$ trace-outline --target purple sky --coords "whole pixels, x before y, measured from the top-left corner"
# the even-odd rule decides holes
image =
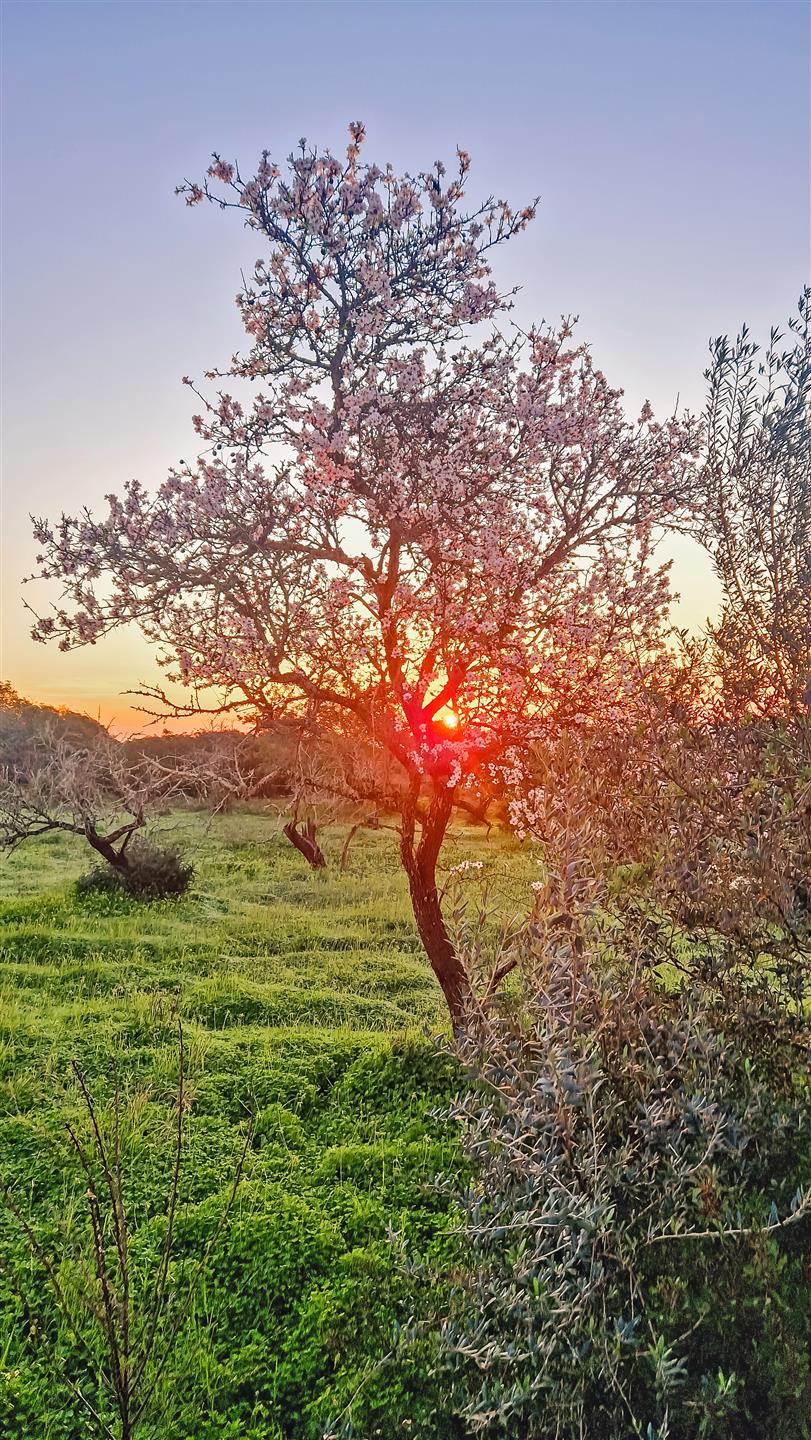
[[[519,204],[540,193],[539,219],[499,262],[498,279],[523,285],[517,312],[523,322],[573,311],[612,383],[624,386],[634,411],[647,395],[658,409],[702,405],[707,337],[748,322],[757,336],[785,318],[809,273],[809,7],[793,0],[655,0],[589,3],[267,3],[48,3],[4,1],[3,10],[3,645],[0,674],[26,693],[131,720],[121,691],[155,670],[141,640],[122,635],[65,657],[30,642],[19,581],[34,561],[27,514],[72,511],[136,476],[151,487],[175,459],[193,453],[192,398],[179,379],[224,362],[241,339],[234,303],[240,265],[257,257],[258,245],[231,216],[186,208],[172,193],[179,179],[201,176],[213,148],[250,168],[265,145],[281,159],[300,137],[340,150],[350,118],[367,122],[367,156],[417,170],[463,146],[472,153],[471,199],[492,191]],[[707,562],[681,544],[674,552],[684,620],[697,624],[714,603]]]

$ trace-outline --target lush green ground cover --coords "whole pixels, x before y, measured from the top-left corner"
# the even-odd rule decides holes
[[[439,995],[415,936],[392,833],[359,836],[347,874],[311,874],[265,815],[176,816],[170,834],[189,848],[198,870],[192,895],[146,908],[123,898],[75,895],[72,882],[88,866],[88,850],[71,837],[52,837],[13,856],[0,871],[0,1167],[52,1253],[65,1255],[82,1230],[81,1179],[63,1141],[64,1116],[78,1113],[76,1092],[67,1083],[70,1060],[78,1060],[96,1097],[108,1103],[117,1081],[126,1093],[126,1148],[136,1276],[147,1276],[156,1263],[169,1164],[178,1057],[175,1013],[183,1017],[189,1060],[190,1100],[176,1266],[204,1249],[229,1187],[250,1110],[259,1116],[239,1196],[161,1382],[155,1423],[144,1432],[160,1440],[321,1436],[325,1420],[352,1412],[363,1434],[454,1434],[432,1415],[432,1384],[421,1363],[377,1364],[391,1350],[394,1325],[408,1320],[409,1295],[392,1262],[388,1228],[405,1236],[415,1254],[435,1255],[452,1245],[452,1218],[431,1177],[457,1165],[453,1136],[431,1115],[454,1085],[453,1066],[431,1039],[446,1023]],[[0,1274],[0,1435],[31,1440],[75,1440],[92,1432],[60,1370],[85,1383],[76,1347],[50,1316],[45,1286],[12,1219],[2,1215],[0,1241],[35,1312],[46,1316],[46,1341],[31,1342],[24,1306]],[[527,894],[531,860],[476,831],[460,831],[451,842],[447,863],[473,855],[506,871],[508,891]],[[342,836],[337,829],[326,842],[336,856]]]

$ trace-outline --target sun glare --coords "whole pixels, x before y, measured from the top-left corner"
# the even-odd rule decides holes
[[[459,724],[459,719],[455,713],[448,711],[443,714],[439,717],[440,721],[444,728],[451,730],[457,729]]]

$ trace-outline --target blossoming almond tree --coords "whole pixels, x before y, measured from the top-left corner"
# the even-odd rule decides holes
[[[178,713],[200,713],[214,689],[217,709],[260,725],[279,717],[311,717],[384,748],[402,772],[401,849],[418,930],[458,1030],[476,998],[443,919],[435,871],[452,809],[487,767],[515,768],[542,709],[621,704],[624,655],[643,646],[667,606],[667,578],[650,564],[650,526],[682,503],[693,473],[698,431],[689,419],[656,423],[647,404],[635,423],[567,323],[523,332],[504,323],[512,298],[496,289],[490,253],[523,231],[535,212],[490,199],[470,210],[463,203],[470,158],[460,150],[452,179],[440,162],[427,172],[400,175],[361,160],[363,126],[353,124],[345,159],[301,145],[281,170],[265,153],[254,178],[216,155],[203,183],[179,187],[190,206],[206,200],[241,215],[266,248],[237,298],[251,346],[227,368],[232,385],[202,400],[195,425],[203,447],[195,464],[180,463],[152,496],[133,481],[98,520],[90,514],[37,525],[41,576],[62,582],[64,596],[33,632],[70,648],[134,621],[159,649],[171,681],[187,688],[180,705],[159,689],[151,692]]]

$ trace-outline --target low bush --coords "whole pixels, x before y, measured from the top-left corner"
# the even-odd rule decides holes
[[[806,1440],[811,1403],[811,1318],[803,1301],[811,1283],[811,1115],[808,1061],[797,1049],[778,1080],[772,1067],[764,1074],[740,1038],[727,1032],[721,1012],[693,985],[666,996],[634,972],[588,965],[562,947],[535,976],[536,992],[518,1020],[491,1025],[485,1045],[469,1053],[475,1085],[453,1108],[475,1176],[461,1202],[468,1260],[442,1327],[453,1407],[474,1434],[602,1440],[740,1440],[768,1435]]]
[[[176,850],[157,846],[145,841],[135,841],[128,851],[126,868],[116,868],[102,863],[77,879],[76,890],[79,895],[100,894],[114,895],[123,894],[134,899],[146,902],[178,897],[187,892],[194,877],[194,866],[186,862]]]

